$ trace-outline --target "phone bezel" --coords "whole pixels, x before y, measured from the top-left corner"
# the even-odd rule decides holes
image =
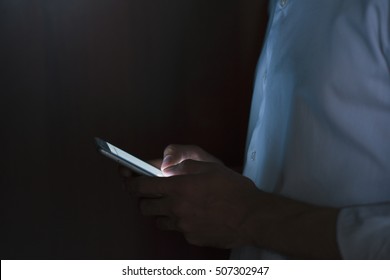
[[[155,167],[140,159],[136,157],[108,142],[97,137],[95,139],[98,151],[103,155],[113,160],[139,174],[148,176],[157,177],[164,177],[161,171]],[[121,151],[127,154],[131,157],[140,162],[151,170],[146,169],[141,166],[118,155],[113,153],[109,148],[108,144]]]

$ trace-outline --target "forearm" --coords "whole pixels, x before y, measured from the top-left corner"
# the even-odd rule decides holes
[[[341,256],[338,248],[336,234],[336,228],[337,218],[339,210],[334,208],[318,207],[296,201],[275,195],[261,192],[252,204],[249,217],[242,226],[242,231],[245,237],[246,242],[252,245],[263,248],[277,251],[293,258],[335,259],[339,259]]]

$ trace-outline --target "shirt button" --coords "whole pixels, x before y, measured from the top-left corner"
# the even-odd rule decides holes
[[[254,151],[252,152],[250,157],[251,161],[255,161],[256,155],[256,151]]]
[[[285,7],[287,4],[288,0],[280,0],[280,5],[281,7]]]

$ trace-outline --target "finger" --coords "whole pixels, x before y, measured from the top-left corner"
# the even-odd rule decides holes
[[[125,167],[121,165],[118,165],[118,171],[120,174],[122,176],[126,178],[132,177],[133,176],[133,172],[128,168]]]
[[[132,171],[127,168],[120,165],[118,165],[118,171],[122,179],[122,181],[121,186],[123,190],[126,190],[127,186],[127,181],[128,183],[129,177],[130,179],[133,175]]]
[[[213,164],[211,163],[192,160],[185,160],[180,163],[176,165],[168,167],[162,171],[164,176],[168,177],[182,175],[197,174],[205,172],[211,168]]]
[[[169,167],[169,166],[176,165],[187,159],[200,160],[200,155],[202,152],[200,148],[196,146],[188,145],[170,145],[165,148],[163,161],[161,167],[162,170]]]
[[[127,185],[130,191],[130,193],[138,197],[161,197],[170,193],[171,186],[167,178],[153,177],[141,176],[128,181]]]
[[[163,162],[162,160],[161,170],[163,170],[168,167],[180,163],[183,159],[182,160],[183,156],[182,146],[180,145],[170,145],[166,147],[164,151]]]
[[[177,230],[176,223],[174,219],[167,216],[156,217],[156,224],[158,228],[162,230],[166,230],[170,231]]]
[[[140,200],[139,205],[141,211],[143,215],[148,216],[167,216],[171,213],[170,206],[168,198],[167,198],[161,197],[163,198],[145,198]]]
[[[185,160],[192,160],[208,162],[212,162],[222,164],[224,163],[218,159],[197,146],[191,145],[168,145],[164,151],[164,158],[161,167],[161,171],[171,166],[176,165],[180,163]]]

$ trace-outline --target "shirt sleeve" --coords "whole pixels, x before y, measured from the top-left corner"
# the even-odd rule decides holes
[[[390,259],[390,201],[389,203],[343,208],[340,213],[337,222],[337,236],[340,250],[343,258],[346,259]]]

